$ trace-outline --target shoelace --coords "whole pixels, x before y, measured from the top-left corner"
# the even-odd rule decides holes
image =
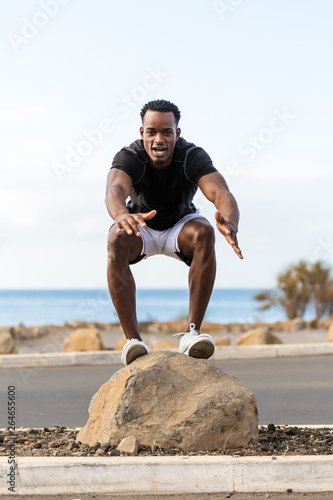
[[[186,334],[186,333],[190,333],[194,334],[195,332],[199,334],[200,334],[200,331],[197,329],[195,329],[195,325],[196,324],[192,323],[190,324],[190,328],[185,330],[184,332],[173,334],[173,336],[178,336],[178,338],[180,338]]]

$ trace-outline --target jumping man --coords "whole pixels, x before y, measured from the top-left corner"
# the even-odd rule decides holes
[[[109,232],[108,245],[108,285],[111,297],[127,340],[122,353],[122,361],[126,366],[138,357],[150,353],[147,345],[142,341],[138,327],[136,311],[135,282],[129,266],[153,255],[161,254],[179,259],[189,266],[189,312],[187,329],[179,334],[180,340],[179,352],[198,358],[210,358],[216,349],[211,335],[200,334],[200,328],[211,296],[216,272],[214,228],[196,209],[192,201],[198,187],[209,201],[216,206],[215,220],[218,231],[224,236],[239,258],[243,258],[237,239],[239,212],[236,201],[222,176],[213,165],[209,155],[201,148],[183,139],[179,128],[180,112],[177,106],[165,100],[156,100],[147,103],[141,110],[142,125],[140,129],[141,139],[137,140],[116,154],[107,178],[106,201],[107,210],[114,222]]]

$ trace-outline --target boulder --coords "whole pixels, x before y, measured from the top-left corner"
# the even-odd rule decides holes
[[[244,331],[243,328],[244,328],[242,324],[237,323],[235,324],[229,324],[228,326],[230,330],[230,333],[234,334],[238,334]]]
[[[306,326],[304,321],[301,317],[297,317],[289,321],[289,331],[294,332],[299,331],[305,328],[305,326]]]
[[[70,325],[73,329],[86,328],[88,327],[88,323],[85,321],[72,321],[70,324]]]
[[[318,329],[328,329],[330,326],[333,320],[333,318],[330,319],[330,317],[328,318],[320,318],[318,321]]]
[[[126,343],[126,338],[123,337],[119,339],[114,346],[114,350],[122,350],[124,346]]]
[[[14,334],[14,338],[21,340],[28,339],[32,338],[31,337],[31,333],[27,327],[22,323],[21,323],[16,326],[13,327],[12,330]]]
[[[282,344],[283,342],[276,336],[272,333],[270,327],[258,327],[243,334],[238,338],[235,345],[256,345],[277,344]]]
[[[1,328],[0,333],[0,354],[16,354],[17,352],[15,341],[11,332],[11,328]]]
[[[180,346],[174,342],[168,339],[158,339],[156,340],[151,342],[150,345],[151,350],[163,350],[176,349]]]
[[[214,339],[215,345],[217,347],[226,346],[230,346],[231,344],[231,342],[229,338],[225,337],[222,338]]]
[[[93,351],[106,350],[101,339],[99,332],[96,328],[79,328],[66,337],[63,344],[62,352],[88,351]]]
[[[306,322],[306,328],[311,329],[317,329],[318,327],[318,319],[313,319]]]
[[[70,324],[70,327],[74,329],[85,328],[95,328],[99,329],[100,328],[100,324],[96,322],[77,321],[77,320],[76,321],[72,321]],[[103,329],[102,327],[101,329]]]
[[[88,422],[79,432],[77,439],[85,444],[92,445],[97,442],[109,442],[111,446],[118,446],[123,438],[134,436],[142,446],[156,446],[167,449],[173,446],[185,451],[212,450],[247,446],[249,442],[258,438],[258,420],[256,400],[252,392],[239,380],[226,374],[211,361],[192,358],[179,353],[168,353],[154,352],[139,358],[115,373],[99,390],[94,396],[90,404]]]
[[[331,342],[333,342],[333,323],[331,323],[331,324],[328,331],[329,333],[328,341]]]
[[[61,331],[61,327],[60,327],[53,325],[43,325],[41,326],[34,326],[29,328],[31,335],[32,338],[36,338],[45,337],[53,334],[54,333],[58,333],[56,332]]]
[[[211,335],[213,334],[217,334],[221,333],[222,327],[222,325],[218,323],[203,322],[201,326],[200,331],[202,333],[206,333]]]
[[[139,324],[139,331],[142,333],[158,334],[165,333],[165,331],[168,327],[163,323],[153,322],[146,322]]]

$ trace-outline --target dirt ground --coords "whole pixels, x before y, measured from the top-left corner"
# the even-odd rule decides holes
[[[248,456],[271,456],[273,460],[280,455],[333,455],[333,430],[329,428],[314,429],[289,426],[277,426],[271,424],[260,428],[258,441],[254,442],[243,448],[211,451],[186,452],[176,448],[162,449],[155,446],[140,446],[137,455],[144,456],[199,455],[197,456],[210,455],[218,456],[229,455],[237,457]],[[51,428],[20,430],[12,433],[7,430],[0,431],[0,456],[6,456],[14,446],[16,456],[59,456],[91,457],[98,456],[130,456],[129,454],[119,451],[108,443],[97,443],[92,446],[85,445],[76,440],[78,430],[63,427]]]

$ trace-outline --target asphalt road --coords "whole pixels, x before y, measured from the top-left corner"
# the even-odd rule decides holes
[[[259,412],[259,423],[264,424],[272,423],[285,425],[308,424],[333,424],[333,356],[318,356],[316,357],[284,358],[252,360],[232,360],[216,361],[217,365],[227,373],[243,381],[256,395]],[[7,406],[7,394],[8,386],[15,386],[15,419],[16,427],[36,427],[51,426],[82,427],[88,419],[88,409],[91,398],[97,391],[122,365],[102,366],[12,369],[0,370],[0,428],[8,427]]]

